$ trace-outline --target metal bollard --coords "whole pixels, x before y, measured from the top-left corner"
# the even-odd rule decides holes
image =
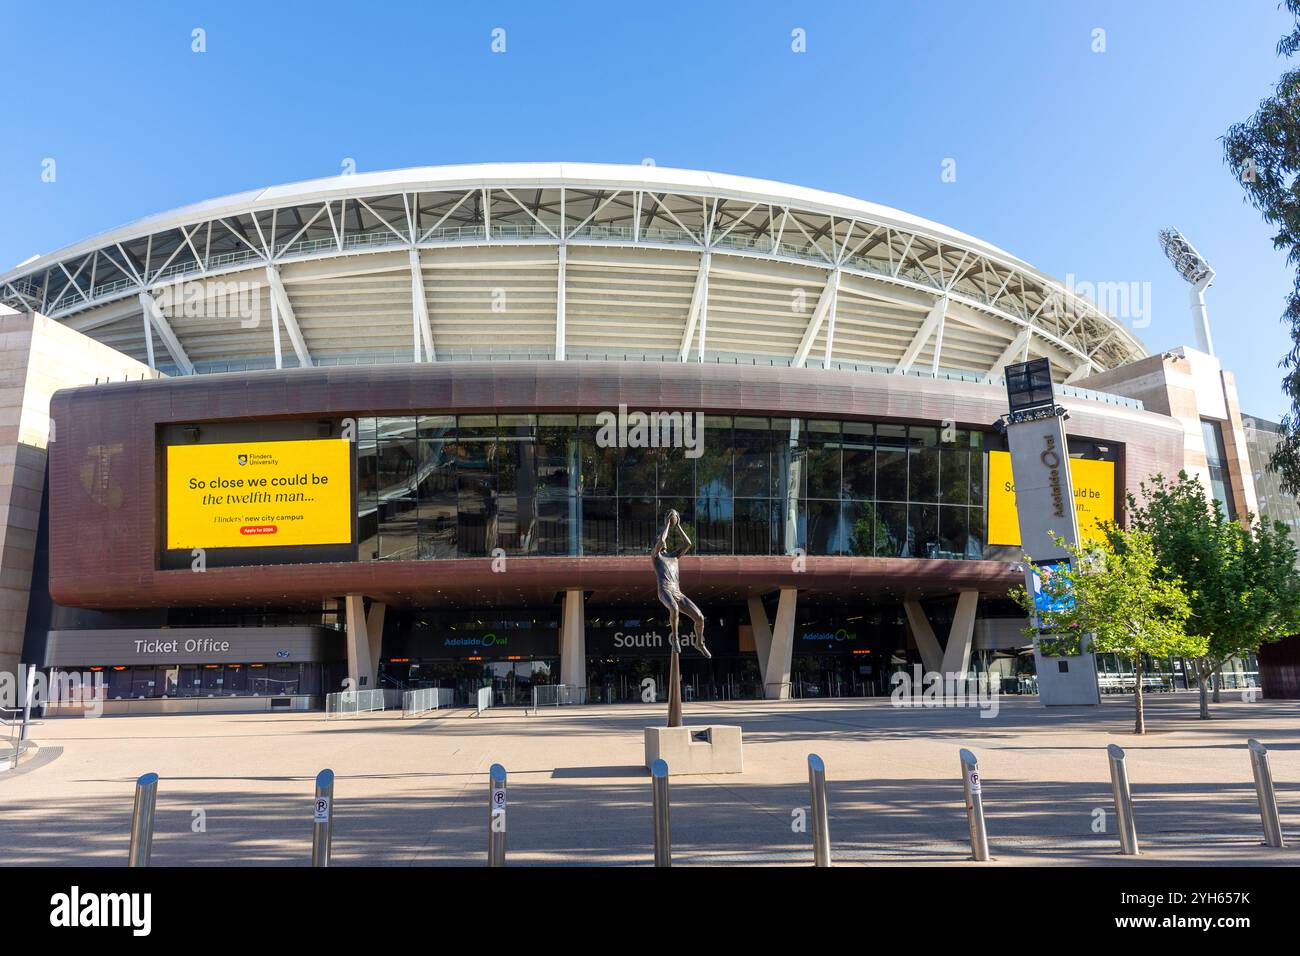
[[[1119,831],[1122,855],[1139,856],[1139,851],[1132,806],[1132,800],[1126,768],[1126,758],[1124,750],[1117,745],[1111,744],[1107,748],[1115,809]]]
[[[831,867],[828,815],[828,804],[826,791],[825,764],[818,754],[809,754],[807,759],[812,810],[812,821],[815,867]]]
[[[1264,831],[1266,845],[1275,848],[1284,848],[1285,844],[1282,832],[1267,749],[1255,739],[1251,738],[1248,742],[1259,807]]]
[[[329,769],[324,769],[316,776],[313,812],[312,867],[328,867],[330,862],[332,839],[332,831],[334,772]]]
[[[974,861],[988,861],[990,857],[982,803],[980,774],[976,757],[968,749],[962,748],[959,753],[972,854]]]
[[[493,867],[505,867],[506,839],[506,770],[502,765],[494,763],[490,770],[488,866]]]
[[[147,867],[150,862],[158,779],[158,774],[149,771],[139,777],[136,784],[129,850],[128,867]]]
[[[654,866],[659,867],[671,867],[671,847],[669,781],[669,766],[662,758],[653,761],[650,768],[652,779],[654,828]]]

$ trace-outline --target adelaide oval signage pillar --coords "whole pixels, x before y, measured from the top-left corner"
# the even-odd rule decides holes
[[[1036,595],[1035,578],[1046,568],[1069,562],[1069,554],[1053,540],[1057,535],[1073,546],[1079,539],[1065,428],[1066,411],[1055,402],[1049,359],[1044,358],[1005,367],[1010,411],[1003,420],[1010,454],[1022,548],[1031,561],[1025,567],[1027,593]],[[1100,705],[1095,659],[1085,635],[1079,656],[1046,655],[1041,650],[1042,634],[1033,643],[1041,703],[1045,705]]]

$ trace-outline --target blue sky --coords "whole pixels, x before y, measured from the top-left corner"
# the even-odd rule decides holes
[[[1217,352],[1237,377],[1244,411],[1276,419],[1285,408],[1277,365],[1289,342],[1279,318],[1293,276],[1223,163],[1219,138],[1231,123],[1247,117],[1284,69],[1273,48],[1289,21],[1272,0],[1099,2],[700,3],[293,3],[20,3],[0,1],[0,35],[6,36],[0,148],[0,268],[151,213],[242,189],[336,174],[349,156],[360,171],[454,162],[554,160],[636,162],[733,172],[837,191],[920,214],[992,242],[1063,280],[1150,283],[1150,325],[1136,330],[1152,350],[1193,341],[1185,286],[1161,256],[1155,231],[1174,224],[1194,242],[1219,274],[1207,297]],[[506,30],[506,53],[491,53],[491,30]],[[191,52],[192,29],[206,30],[207,52]],[[42,160],[57,160],[57,181],[41,182]],[[806,30],[807,53],[790,50],[794,28]],[[957,181],[941,182],[941,163],[955,158]],[[1106,52],[1092,52],[1095,28],[1105,29]]]

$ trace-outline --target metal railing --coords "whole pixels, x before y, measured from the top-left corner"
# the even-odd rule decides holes
[[[379,689],[351,690],[328,694],[326,698],[326,717],[348,716],[366,712],[385,711],[390,695],[385,690]]]
[[[540,707],[556,707],[572,705],[581,705],[589,703],[587,687],[568,684],[549,684],[539,685],[535,684],[532,689],[533,693],[532,712],[535,716]]]
[[[493,689],[490,685],[478,689],[476,696],[476,715],[481,713],[492,706],[493,700]]]
[[[415,716],[436,710],[453,706],[455,692],[453,688],[430,687],[403,691],[402,704],[403,717]]]

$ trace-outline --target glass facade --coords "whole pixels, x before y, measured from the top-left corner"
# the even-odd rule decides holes
[[[1265,521],[1280,521],[1288,526],[1292,540],[1300,546],[1300,504],[1294,495],[1287,494],[1282,490],[1279,476],[1270,465],[1270,458],[1280,442],[1280,425],[1259,418],[1245,418],[1243,422],[1247,449],[1258,506],[1260,518]]]
[[[923,426],[765,417],[704,416],[702,437],[693,447],[603,447],[596,415],[506,414],[383,417],[359,419],[358,466],[359,559],[403,560],[490,556],[498,549],[508,555],[643,555],[651,546],[668,508],[678,509],[700,555],[808,554],[979,559],[985,552],[985,436],[981,432]]]
[[[1220,423],[1212,420],[1203,419],[1201,423],[1210,482],[1210,491],[1214,499],[1219,502],[1228,518],[1236,520],[1236,511],[1231,492],[1232,488]]]

